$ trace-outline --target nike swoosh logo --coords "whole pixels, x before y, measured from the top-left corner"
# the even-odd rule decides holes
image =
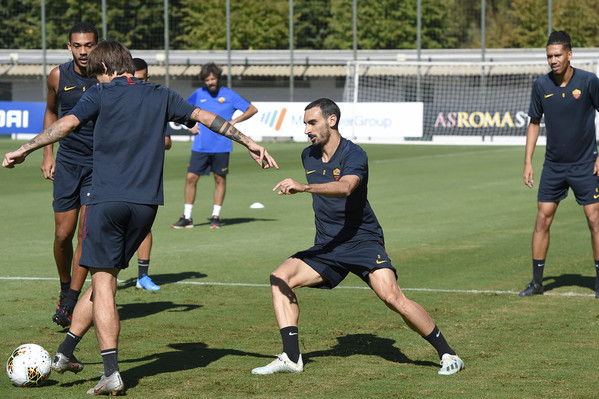
[[[437,339],[440,335],[440,331],[438,331],[438,333],[436,335]]]
[[[76,86],[69,87],[65,86],[64,89],[64,91],[68,91],[76,88]]]
[[[309,170],[311,171],[306,171],[306,174],[310,174],[315,172],[317,170]]]
[[[201,99],[200,102],[205,102],[208,100],[204,99]]]
[[[593,196],[594,198],[595,199],[599,198],[599,195],[595,195]]]
[[[381,260],[383,261],[380,260],[376,260],[377,265],[378,264],[381,264],[387,262],[386,260]]]
[[[289,336],[294,336],[299,334],[297,333],[295,333],[289,332]]]
[[[553,96],[555,94],[548,94],[544,95],[544,98],[548,98]]]

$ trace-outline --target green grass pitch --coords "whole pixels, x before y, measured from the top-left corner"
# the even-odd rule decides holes
[[[194,214],[195,229],[173,230],[169,227],[182,214],[184,180],[191,144],[177,142],[167,154],[165,169],[165,206],[160,208],[153,230],[154,238],[150,274],[163,288],[160,292],[141,292],[135,288],[136,256],[121,274],[117,301],[122,321],[119,354],[120,366],[129,397],[158,398],[584,398],[596,397],[597,332],[599,328],[599,300],[594,299],[594,271],[589,234],[582,208],[570,197],[561,204],[554,223],[545,276],[546,295],[525,299],[516,295],[531,279],[530,242],[536,211],[536,190],[527,189],[522,181],[523,147],[491,147],[362,145],[370,156],[369,199],[384,229],[388,251],[407,295],[425,307],[467,366],[463,372],[449,377],[438,376],[437,353],[373,295],[358,278],[350,276],[334,291],[298,289],[301,308],[300,343],[306,365],[301,375],[251,376],[250,369],[268,363],[282,350],[268,285],[268,274],[293,252],[310,247],[314,234],[310,195],[279,196],[271,189],[286,176],[305,182],[300,157],[304,143],[265,144],[280,166],[280,170],[260,170],[239,145],[233,151],[221,230],[209,230],[208,223],[212,205],[213,177],[200,178]],[[51,183],[42,178],[40,150],[14,170],[0,170],[0,285],[0,350],[5,362],[15,346],[30,342],[41,344],[53,355],[66,332],[51,322],[59,287],[52,255],[53,225]],[[12,387],[7,376],[0,378],[0,398],[79,398],[99,380],[102,364],[93,328],[79,345],[78,358],[87,365],[80,374],[51,375],[45,387],[30,389]],[[0,148],[2,155],[21,143],[2,138]],[[536,181],[540,176],[543,153],[540,146],[535,157]],[[264,209],[249,209],[253,202],[264,203]]]

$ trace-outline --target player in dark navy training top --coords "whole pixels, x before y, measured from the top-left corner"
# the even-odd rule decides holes
[[[115,303],[117,276],[120,270],[128,266],[129,261],[152,226],[158,206],[163,203],[163,184],[164,140],[167,122],[171,121],[192,125],[198,122],[247,147],[253,159],[263,168],[278,167],[273,158],[261,147],[221,117],[190,104],[173,90],[134,78],[135,69],[129,50],[117,41],[105,41],[99,43],[89,56],[88,74],[96,77],[100,84],[89,88],[74,108],[67,114],[17,150],[5,155],[2,166],[10,168],[24,161],[26,156],[34,150],[65,137],[79,126],[89,121],[94,121],[92,186],[85,215],[81,265],[89,269],[92,281],[91,287],[80,298],[74,310],[71,326],[52,363],[52,369],[60,374],[66,371],[79,372],[84,366],[73,355],[74,348],[93,323],[104,363],[104,374],[98,384],[87,392],[93,394],[118,394],[124,392],[124,385],[118,370],[118,338],[120,330],[119,316]]]
[[[152,291],[159,291],[160,287],[156,284],[153,281],[149,275],[150,258],[153,242],[152,232],[150,231],[141,244],[137,252],[138,258],[138,277],[136,283],[136,288]],[[148,65],[147,65],[146,61],[140,58],[132,58],[136,69],[134,76],[135,77],[143,81],[149,81]],[[165,150],[169,150],[172,145],[171,135],[167,133],[165,137]]]
[[[571,39],[565,31],[555,31],[550,34],[546,48],[547,60],[552,71],[537,79],[533,86],[529,113],[530,121],[527,132],[523,177],[526,186],[533,188],[533,174],[532,159],[540,129],[541,118],[544,116],[547,140],[545,158],[538,193],[538,211],[532,241],[532,256],[533,278],[527,288],[520,292],[520,296],[529,296],[543,293],[543,275],[547,251],[549,246],[550,228],[560,201],[567,197],[568,189],[572,188],[578,203],[583,206],[591,233],[592,245],[596,271],[595,297],[599,299],[599,182],[598,178],[599,166],[595,128],[595,116],[599,106],[599,80],[595,74],[571,67],[572,50]]]
[[[53,180],[53,206],[55,218],[55,233],[53,252],[60,280],[61,287],[57,309],[51,320],[63,327],[70,325],[72,313],[88,271],[78,265],[81,252],[81,237],[82,229],[78,228],[77,245],[74,251],[72,241],[77,228],[79,212],[84,213],[87,199],[86,195],[91,184],[93,121],[83,125],[62,141],[54,159],[53,145],[49,145],[44,148],[41,168],[46,179]],[[48,127],[59,118],[67,114],[75,105],[87,89],[97,84],[97,80],[86,76],[87,56],[97,43],[98,34],[94,26],[88,23],[78,23],[71,28],[67,45],[73,56],[73,60],[60,65],[50,72],[47,82],[48,89],[47,104],[44,119],[44,128]]]
[[[389,308],[401,315],[407,325],[427,340],[437,351],[441,360],[440,374],[447,375],[456,373],[464,368],[464,363],[451,348],[427,312],[418,304],[405,296],[397,283],[397,276],[385,249],[382,229],[367,199],[368,169],[368,158],[362,148],[341,136],[338,130],[340,110],[332,100],[323,98],[314,101],[306,107],[304,116],[305,132],[313,144],[302,152],[302,160],[308,183],[304,185],[289,178],[278,183],[273,190],[282,196],[304,192],[312,194],[316,231],[315,243],[312,248],[294,254],[279,266],[270,276],[274,308],[283,343],[283,353],[266,366],[253,369],[253,374],[266,374],[303,371],[303,363],[299,348],[298,331],[299,307],[295,291],[299,287],[334,288],[351,272],[362,278]]]

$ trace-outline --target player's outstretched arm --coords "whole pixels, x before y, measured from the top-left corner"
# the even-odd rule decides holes
[[[360,178],[355,175],[347,175],[342,177],[339,181],[334,181],[326,183],[314,184],[302,184],[290,178],[288,178],[278,183],[273,189],[273,191],[278,191],[278,195],[289,195],[304,192],[321,195],[327,197],[347,197],[360,185]]]
[[[28,154],[36,150],[49,144],[54,143],[65,137],[71,132],[79,126],[80,122],[74,115],[67,115],[53,123],[46,129],[33,138],[28,142],[24,144],[18,149],[5,155],[2,166],[6,168],[14,168],[14,166],[23,162]]]
[[[229,122],[223,118],[211,112],[197,108],[196,107],[191,116],[191,120],[201,123],[211,130],[245,146],[250,152],[250,156],[265,169],[273,167],[278,169],[278,166],[276,162],[268,153],[265,148],[257,144],[250,138],[245,135],[236,128]]]

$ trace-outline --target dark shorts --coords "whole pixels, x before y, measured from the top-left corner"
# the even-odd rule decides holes
[[[66,212],[74,209],[78,209],[81,205],[86,205],[88,201],[88,195],[91,187],[92,173],[92,167],[76,165],[57,159],[53,183],[53,206],[54,212]]]
[[[122,269],[127,268],[130,260],[152,227],[157,211],[158,205],[133,204],[125,202],[107,202],[96,204],[88,205],[84,215],[82,253],[80,260],[80,265],[87,268],[110,268],[117,267]]]
[[[392,270],[397,280],[396,270],[392,265],[390,260],[387,254],[383,243],[372,241],[363,241],[361,242],[353,242],[322,246],[318,244],[307,250],[298,252],[290,257],[299,259],[307,264],[327,280],[321,284],[313,288],[320,288],[331,289],[335,287],[351,272],[355,274],[369,285],[369,274],[376,269],[387,268]]]
[[[218,175],[224,175],[228,174],[229,166],[229,152],[221,153],[204,153],[193,151],[192,150],[188,168],[188,172],[198,175],[209,175],[211,172]]]
[[[574,192],[577,202],[581,205],[587,205],[599,202],[599,181],[598,176],[593,174],[593,170],[595,162],[591,161],[583,164],[569,165],[562,165],[545,162],[542,173],[538,191],[538,202],[559,202],[567,197],[569,187]]]

